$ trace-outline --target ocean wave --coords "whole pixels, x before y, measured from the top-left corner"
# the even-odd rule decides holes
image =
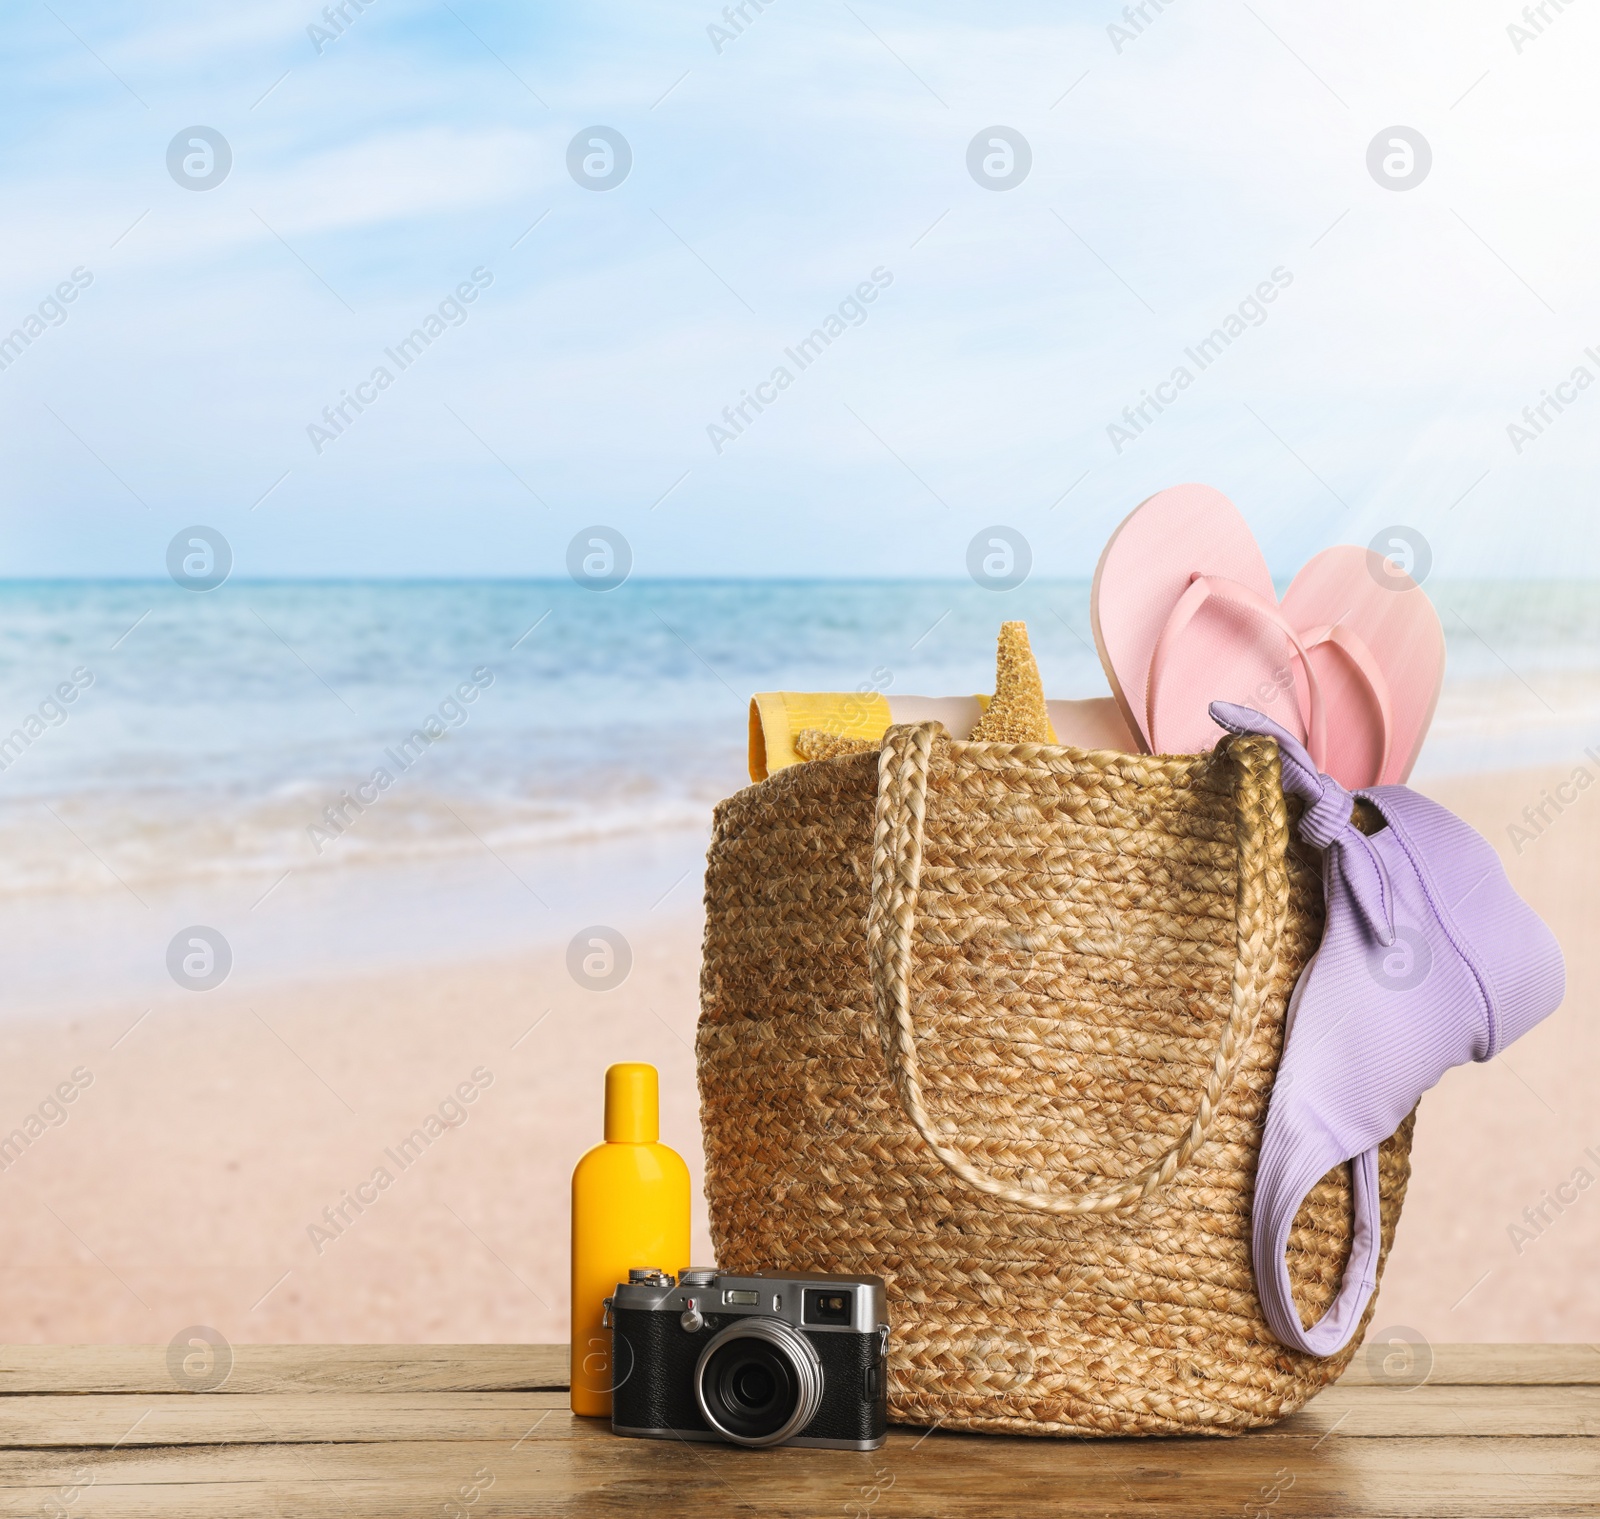
[[[358,813],[346,805],[342,814],[311,810],[308,804],[326,793],[298,785],[259,803],[171,806],[171,798],[143,798],[131,808],[126,797],[80,796],[51,805],[0,805],[0,845],[8,864],[0,879],[0,898],[164,889],[250,877],[275,878],[290,870],[327,871],[405,866],[490,852],[515,856],[629,836],[707,829],[715,797],[685,794],[518,804],[495,798],[419,791],[403,799],[382,796]]]
[[[167,885],[448,859],[487,849],[510,856],[707,825],[714,802],[744,784],[745,703],[753,690],[855,690],[868,678],[894,693],[963,694],[992,688],[995,634],[1002,616],[1026,620],[1048,693],[1077,698],[1106,692],[1089,628],[1087,583],[1031,580],[1004,598],[966,582],[631,582],[602,597],[551,582],[232,584],[200,599],[167,583],[0,584],[0,736],[23,725],[26,739],[0,754],[0,896],[131,891]],[[1450,670],[1418,774],[1571,762],[1600,737],[1600,587],[1575,584],[1430,585],[1446,625]],[[79,686],[72,702],[42,706],[70,678]],[[372,777],[386,766],[394,784],[375,794]]]

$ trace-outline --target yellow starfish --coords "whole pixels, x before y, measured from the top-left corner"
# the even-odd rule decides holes
[[[878,750],[880,742],[859,737],[839,734],[818,728],[804,728],[793,736],[792,747],[802,761],[811,761]]]
[[[1054,744],[1057,740],[1049,718],[1041,682],[1024,621],[1003,622],[998,641],[996,691],[970,737],[975,741]]]

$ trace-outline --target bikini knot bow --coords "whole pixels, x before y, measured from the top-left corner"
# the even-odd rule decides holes
[[[1212,702],[1209,709],[1214,722],[1232,733],[1271,736],[1279,743],[1283,789],[1306,804],[1297,829],[1303,841],[1326,853],[1330,889],[1343,885],[1377,941],[1386,948],[1395,942],[1393,890],[1380,857],[1368,838],[1352,822],[1356,798],[1337,781],[1315,769],[1301,743],[1282,727],[1249,708],[1226,702]]]

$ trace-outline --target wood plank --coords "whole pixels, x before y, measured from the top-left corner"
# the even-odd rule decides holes
[[[1321,1436],[1336,1430],[1340,1437],[1402,1439],[1465,1436],[1489,1439],[1600,1436],[1600,1386],[1489,1386],[1446,1384],[1414,1387],[1340,1386],[1327,1389],[1301,1411],[1278,1424],[1269,1432],[1290,1436]]]
[[[895,1432],[882,1452],[760,1451],[624,1440],[557,1410],[524,1442],[403,1442],[359,1445],[235,1446],[11,1453],[0,1464],[0,1515],[47,1511],[52,1497],[77,1519],[304,1514],[458,1519],[457,1509],[475,1519],[648,1513],[652,1519],[687,1519],[730,1510],[779,1519],[855,1519],[913,1515],[940,1519],[990,1519],[995,1513],[1076,1516],[1133,1513],[1211,1519],[1366,1514],[1411,1519],[1433,1516],[1593,1516],[1600,1487],[1600,1445],[1588,1440],[1371,1439],[1275,1440],[1060,1441]],[[477,1472],[493,1476],[469,1505],[460,1492]],[[80,1483],[69,1503],[60,1495]]]
[[[568,1386],[568,1353],[566,1345],[242,1345],[232,1346],[233,1366],[225,1382],[213,1391],[230,1394],[342,1391],[380,1392],[562,1390]],[[191,1393],[169,1371],[167,1346],[57,1346],[15,1345],[0,1347],[0,1394]]]
[[[1553,1344],[1441,1344],[1428,1347],[1431,1363],[1426,1380],[1431,1385],[1600,1385],[1600,1345],[1581,1343]],[[1343,1387],[1389,1384],[1393,1378],[1384,1371],[1384,1352],[1369,1344],[1359,1351],[1337,1385]]]
[[[517,1439],[547,1410],[568,1408],[565,1391],[522,1393],[336,1393],[260,1394],[242,1398],[177,1395],[42,1395],[16,1398],[4,1407],[4,1445],[17,1448],[278,1443]],[[1405,1439],[1468,1436],[1491,1439],[1600,1436],[1600,1388],[1442,1386],[1410,1389],[1379,1387],[1329,1389],[1300,1413],[1252,1438],[1316,1439],[1336,1432],[1340,1437]]]
[[[552,1409],[568,1410],[567,1392],[499,1393],[334,1393],[262,1394],[240,1397],[198,1397],[190,1395],[45,1395],[14,1398],[0,1410],[0,1434],[6,1448],[113,1447],[279,1443],[354,1443],[414,1440],[517,1440]]]
[[[163,1346],[8,1348],[0,1353],[0,1514],[65,1513],[74,1517],[301,1514],[470,1519],[647,1513],[661,1519],[723,1511],[845,1519],[1130,1513],[1256,1519],[1308,1516],[1550,1516],[1600,1513],[1600,1351],[1591,1346],[1438,1346],[1421,1385],[1398,1385],[1363,1354],[1345,1380],[1280,1425],[1233,1440],[1029,1440],[895,1429],[882,1452],[760,1451],[614,1438],[602,1421],[574,1419],[565,1406],[563,1346],[242,1346],[218,1397],[176,1390]]]
[[[234,1366],[220,1393],[251,1393],[340,1390],[375,1392],[556,1390],[568,1386],[568,1355],[566,1345],[240,1345],[233,1347]],[[168,1370],[165,1346],[54,1346],[16,1345],[0,1347],[0,1395],[36,1393],[162,1393],[180,1391]],[[1588,1344],[1501,1345],[1432,1345],[1429,1385],[1600,1385],[1600,1346]],[[1381,1358],[1360,1352],[1337,1386],[1388,1385]]]

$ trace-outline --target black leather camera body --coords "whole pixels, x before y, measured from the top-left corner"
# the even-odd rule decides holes
[[[613,1344],[613,1431],[623,1435],[761,1446],[784,1444],[857,1450],[876,1450],[885,1440],[888,1319],[882,1278],[797,1272],[739,1275],[689,1268],[676,1281],[668,1271],[633,1271],[608,1302]]]

